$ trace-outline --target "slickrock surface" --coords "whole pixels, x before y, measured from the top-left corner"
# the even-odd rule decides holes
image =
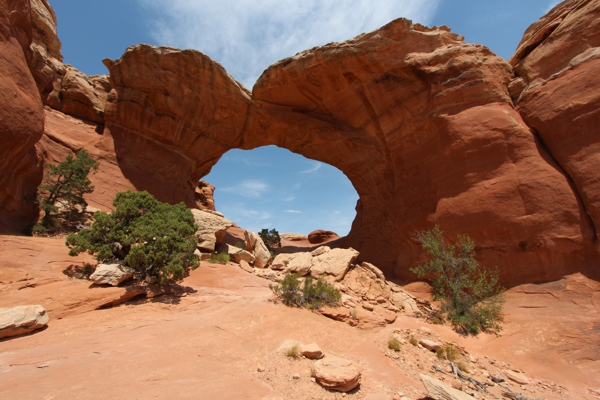
[[[390,399],[399,392],[413,399],[424,398],[427,393],[418,376],[423,373],[451,385],[454,378],[447,373],[433,371],[432,364],[448,372],[449,362],[438,358],[429,350],[410,344],[410,338],[431,340],[444,345],[454,343],[469,368],[469,375],[482,382],[507,370],[520,372],[532,382],[523,386],[508,380],[502,384],[531,398],[595,400],[594,394],[600,389],[600,359],[598,352],[599,284],[580,275],[541,285],[525,285],[509,290],[505,329],[499,336],[483,334],[476,338],[465,338],[452,331],[448,326],[427,324],[423,319],[401,313],[394,323],[384,328],[364,330],[326,318],[314,312],[273,303],[268,281],[249,274],[236,265],[203,264],[182,282],[188,290],[184,295],[141,298],[117,307],[97,309],[123,287],[90,287],[90,281],[69,277],[62,272],[73,263],[81,267],[86,257],[69,258],[63,239],[56,239],[1,236],[0,244],[0,308],[8,308],[24,304],[24,299],[42,305],[51,317],[47,328],[32,335],[0,341],[1,398],[97,398],[99,393],[108,397],[171,398],[175,390],[180,398],[198,398],[198,386],[206,397],[281,398],[306,399],[314,398],[335,399],[341,394],[327,391],[311,379],[311,370],[316,360],[287,358],[278,350],[285,340],[292,339],[300,343],[317,343],[324,353],[354,361],[361,370],[361,388],[346,395],[351,399],[379,398]],[[403,344],[399,352],[389,350],[387,342],[395,334]],[[501,386],[490,386],[488,390],[500,397]],[[473,390],[469,383],[463,382],[463,390]],[[480,399],[494,398],[478,394]]]

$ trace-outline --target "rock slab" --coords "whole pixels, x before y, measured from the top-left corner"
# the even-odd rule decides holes
[[[45,308],[40,305],[29,305],[27,306],[19,306],[11,308],[6,308],[0,309],[0,339],[8,337],[18,336],[29,333],[35,330],[40,329],[46,326],[49,320],[49,316],[46,312]]]
[[[353,361],[334,356],[329,356],[316,362],[312,370],[313,375],[317,382],[326,389],[347,392],[357,387],[360,383],[361,373],[357,365]]]
[[[223,217],[222,214],[209,210],[205,210],[191,209],[195,222],[198,227],[196,234],[198,241],[197,247],[201,252],[208,253],[213,253],[217,245],[221,243],[226,233],[227,228],[233,226],[233,222]]]
[[[226,244],[226,253],[230,256],[230,260],[238,264],[242,261],[246,261],[248,263],[252,263],[255,261],[255,257],[249,252],[243,249],[233,246]]]
[[[271,258],[271,256],[269,251],[259,235],[257,233],[249,231],[245,231],[245,245],[249,252],[253,254],[255,258],[254,263],[254,267],[261,268],[265,268],[268,264]]]
[[[436,399],[441,400],[473,400],[473,398],[465,393],[450,386],[437,379],[431,377],[420,373],[420,377],[430,396]]]
[[[113,263],[111,264],[99,264],[93,274],[90,275],[89,279],[93,281],[96,284],[107,284],[113,286],[117,286],[121,283],[133,277],[134,273],[134,270],[130,268],[122,266],[120,263]]]
[[[348,249],[335,248],[325,252],[312,258],[311,275],[318,277],[322,276],[333,279],[335,281],[341,281],[344,277],[350,266],[354,262],[360,253],[352,248]]]
[[[301,352],[304,357],[311,359],[320,359],[324,357],[324,355],[322,351],[319,346],[315,343],[310,343],[312,344],[303,345],[301,348]]]

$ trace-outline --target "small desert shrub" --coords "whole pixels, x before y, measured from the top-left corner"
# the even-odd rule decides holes
[[[462,372],[467,373],[469,372],[469,368],[466,362],[460,360],[455,363],[456,365]]]
[[[39,187],[36,199],[44,215],[38,225],[32,229],[34,233],[43,234],[55,232],[62,228],[62,223],[56,218],[59,211],[58,202],[62,203],[63,213],[67,215],[80,216],[87,204],[83,196],[92,192],[94,188],[87,176],[98,169],[99,163],[89,156],[86,150],[80,150],[74,156],[68,155],[65,160],[57,165],[49,164],[45,166],[46,171],[43,182]],[[39,226],[43,226],[47,231],[42,230]]]
[[[209,261],[210,263],[223,264],[227,264],[230,260],[230,255],[225,253],[213,253],[210,258]]]
[[[353,319],[357,319],[358,317],[358,313],[356,309],[354,309],[350,311],[350,317]]]
[[[434,311],[430,314],[430,318],[429,319],[431,323],[441,325],[445,324],[445,319],[443,313],[442,313],[438,311]]]
[[[457,331],[464,334],[477,334],[481,331],[497,331],[502,329],[500,324],[503,320],[502,309],[505,299],[503,294],[505,290],[498,285],[499,277],[497,269],[489,271],[481,266],[474,258],[473,252],[475,248],[474,242],[467,236],[459,235],[456,243],[452,245],[446,245],[442,231],[436,225],[433,230],[416,233],[415,239],[427,253],[426,260],[411,270],[420,277],[426,276],[431,278],[434,300],[440,300],[442,304],[442,311],[446,313]]]
[[[413,336],[411,336],[409,340],[409,341],[411,345],[416,346],[418,345],[418,340]]]
[[[285,304],[289,306],[305,307],[311,309],[319,308],[325,305],[336,305],[341,299],[341,291],[320,278],[316,280],[312,277],[308,276],[301,282],[299,275],[295,274],[287,274],[277,285],[269,285],[269,287],[277,297]]]
[[[460,354],[460,353],[454,346],[450,345],[444,345],[436,350],[436,356],[440,359],[445,359],[451,361],[455,361],[459,358]]]
[[[395,337],[394,338],[393,336],[388,339],[388,348],[395,351],[400,351],[401,349],[401,344],[399,340]]]
[[[301,354],[300,349],[298,345],[294,345],[286,351],[286,357],[296,359],[300,358]]]
[[[240,241],[239,241],[234,244],[234,247],[244,250],[246,250],[244,243]]]

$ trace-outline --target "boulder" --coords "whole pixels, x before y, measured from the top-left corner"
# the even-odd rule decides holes
[[[215,187],[209,183],[205,181],[200,180],[197,185],[195,189],[195,203],[199,209],[206,209],[216,211],[214,203],[214,195]]]
[[[442,346],[438,343],[434,341],[427,339],[421,339],[423,340],[419,340],[419,344],[420,344],[427,349],[433,352],[434,352],[441,348]]]
[[[226,244],[226,252],[230,257],[231,261],[239,264],[242,260],[248,263],[253,263],[255,259],[254,255],[247,251],[243,249],[233,246]]]
[[[99,264],[93,274],[90,275],[89,279],[93,281],[96,284],[107,284],[113,286],[117,286],[121,283],[133,277],[135,271],[131,268],[125,267],[120,263],[114,263],[110,264]]]
[[[331,250],[332,249],[328,246],[321,246],[311,252],[311,255],[314,257],[318,256],[327,252]]]
[[[330,250],[312,258],[311,275],[318,277],[322,277],[329,278],[335,281],[341,281],[344,277],[350,266],[358,256],[359,252],[351,248],[349,249],[344,249],[338,248]]]
[[[239,263],[240,267],[245,271],[253,274],[254,270],[250,265],[249,263],[243,260],[242,259]]]
[[[198,241],[197,247],[201,252],[208,253],[213,253],[217,245],[220,244],[225,236],[227,228],[233,226],[233,222],[230,221],[222,216],[222,214],[209,210],[205,210],[191,209],[195,222],[198,227],[196,234]]]
[[[287,269],[287,266],[290,261],[294,258],[296,253],[281,253],[283,254],[278,254],[273,260],[270,266],[271,269],[276,270],[283,270]]]
[[[49,321],[49,317],[44,308],[40,305],[31,305],[27,306],[19,306],[11,308],[0,308],[0,339],[15,336],[26,334],[38,329],[45,327]]]
[[[255,258],[254,263],[254,267],[259,268],[265,268],[268,264],[271,259],[271,255],[269,251],[264,243],[262,239],[257,233],[249,231],[245,231],[245,245],[249,252],[253,254]]]
[[[83,73],[71,66],[67,64],[65,74],[62,78],[60,95],[61,101],[61,106],[60,110],[67,114],[79,117],[88,120],[100,123],[104,123],[104,104],[96,93],[96,89],[92,80]]]
[[[312,256],[310,253],[303,252],[299,253],[294,253],[294,257],[288,262],[287,267],[287,271],[293,273],[297,273],[303,276],[308,274],[310,272],[312,263]]]
[[[510,370],[504,370],[503,372],[506,377],[510,380],[520,385],[527,385],[531,383],[531,381],[525,374]]]
[[[316,230],[308,233],[308,239],[309,243],[314,244],[318,244],[330,241],[339,238],[339,235],[332,231],[324,230]]]
[[[291,241],[301,241],[308,240],[307,236],[297,233],[284,233],[280,234],[280,240]]]
[[[312,375],[320,385],[329,390],[334,390],[344,392],[350,391],[357,387],[360,383],[361,373],[356,363],[350,360],[331,355],[328,355],[327,357],[316,362],[315,363],[312,370]]]
[[[439,380],[421,373],[420,377],[430,396],[436,399],[443,400],[473,400],[473,397],[461,391],[456,389],[449,385]]]
[[[322,351],[319,346],[315,343],[311,343],[311,344],[302,345],[301,348],[301,352],[304,357],[311,359],[320,359],[324,357],[324,355]]]

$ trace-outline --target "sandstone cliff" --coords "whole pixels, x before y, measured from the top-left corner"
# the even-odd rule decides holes
[[[415,231],[439,224],[451,241],[462,232],[476,240],[478,258],[487,266],[498,266],[505,283],[554,279],[574,271],[598,272],[597,231],[600,221],[599,138],[593,127],[598,118],[598,28],[600,0],[565,1],[529,28],[510,63],[498,57],[483,46],[464,43],[462,38],[445,27],[429,28],[401,19],[342,43],[333,43],[302,52],[268,67],[250,93],[213,60],[197,51],[145,45],[131,46],[118,60],[105,60],[110,77],[88,77],[60,61],[60,44],[52,28],[53,14],[45,0],[31,0],[32,8],[46,17],[34,18],[21,6],[24,17],[3,22],[14,39],[0,44],[9,48],[11,74],[38,86],[27,92],[37,117],[15,126],[27,134],[19,141],[7,134],[11,157],[21,162],[41,135],[41,99],[50,107],[82,119],[80,126],[89,132],[89,143],[60,140],[56,124],[61,114],[47,109],[47,134],[38,146],[46,160],[57,142],[71,150],[92,145],[112,167],[110,174],[124,187],[149,190],[160,200],[198,206],[197,183],[227,151],[234,148],[250,149],[272,144],[337,167],[350,179],[360,197],[351,233],[341,243],[360,251],[362,261],[374,262],[390,277],[412,278],[409,268],[417,263],[422,253],[411,237]],[[16,210],[24,210],[19,199],[24,189],[11,182],[0,200]],[[17,169],[15,174],[2,173],[5,180],[34,182]],[[99,184],[108,200],[120,185]],[[2,115],[9,116],[18,111],[5,109]],[[36,32],[30,49],[32,23]],[[2,164],[2,172],[15,168]]]
[[[35,206],[23,199],[28,195],[34,194],[41,178],[41,171],[34,147],[41,137],[44,129],[44,116],[43,107],[34,80],[28,70],[28,62],[32,57],[29,47],[33,37],[29,2],[12,0],[0,2],[0,138],[0,227],[19,225],[37,215]]]

